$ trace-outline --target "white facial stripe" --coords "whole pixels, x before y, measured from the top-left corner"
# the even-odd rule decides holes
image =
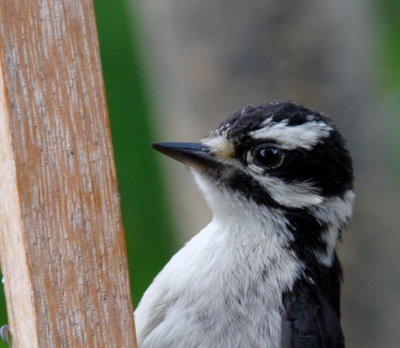
[[[311,184],[306,182],[298,183],[287,183],[280,179],[266,176],[258,176],[258,180],[259,182],[277,203],[284,206],[294,208],[302,208],[317,205],[323,202],[324,197],[320,196],[316,190]]]
[[[288,120],[285,120],[275,124],[271,124],[271,121],[263,123],[265,124],[264,128],[250,132],[250,136],[256,139],[271,139],[276,141],[280,144],[282,148],[290,150],[292,149],[299,148],[310,150],[321,138],[328,137],[332,129],[332,127],[323,122],[318,122],[314,121],[305,123],[297,126],[287,126]]]

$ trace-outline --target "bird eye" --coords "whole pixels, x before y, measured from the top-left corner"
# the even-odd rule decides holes
[[[283,154],[282,150],[277,148],[270,145],[265,145],[265,144],[256,147],[253,152],[253,157],[257,165],[269,168],[270,169],[278,167],[282,163],[283,159]]]

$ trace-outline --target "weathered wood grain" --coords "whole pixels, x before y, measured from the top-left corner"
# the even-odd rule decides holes
[[[1,0],[0,5],[1,68],[0,83],[0,257],[4,277],[10,328],[14,339],[14,347],[91,347],[108,348],[135,347],[133,315],[128,279],[126,254],[113,157],[92,0]]]

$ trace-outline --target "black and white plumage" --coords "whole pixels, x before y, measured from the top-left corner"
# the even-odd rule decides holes
[[[153,145],[155,149],[190,166],[194,176],[213,213],[213,220],[175,255],[155,279],[144,295],[135,313],[139,348],[217,348],[221,347],[238,348],[256,347],[271,348],[323,348],[344,347],[344,340],[340,325],[340,296],[341,268],[335,252],[336,244],[351,215],[354,195],[351,159],[338,130],[325,115],[288,102],[266,104],[254,107],[249,106],[232,115],[199,144],[189,143],[161,143]]]

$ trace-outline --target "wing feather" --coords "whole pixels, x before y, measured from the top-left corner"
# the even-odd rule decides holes
[[[316,288],[304,280],[298,280],[294,285],[292,291],[284,295],[284,303],[285,311],[282,326],[282,348],[345,348],[344,338],[337,313],[322,293],[318,292]]]

